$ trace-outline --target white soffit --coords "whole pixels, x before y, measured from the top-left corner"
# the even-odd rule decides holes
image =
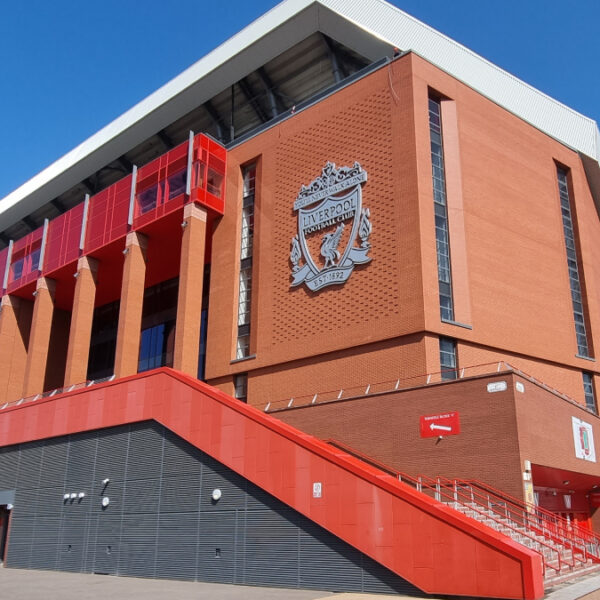
[[[214,95],[314,32],[321,31],[374,60],[384,47],[395,46],[402,50],[412,50],[505,108],[561,142],[600,161],[600,135],[595,122],[560,103],[499,68],[461,45],[382,0],[285,0],[68,153],[45,169],[0,201],[0,231],[60,194]],[[360,37],[350,23],[367,34]]]

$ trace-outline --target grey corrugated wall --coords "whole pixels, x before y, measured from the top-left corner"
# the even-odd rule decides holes
[[[156,423],[149,422],[29,443],[0,449],[0,490],[16,490],[6,562],[7,566],[218,582],[345,591],[422,594],[416,588]],[[64,493],[85,493],[85,498],[65,501]],[[216,487],[223,492],[217,503],[210,496]],[[103,510],[100,502],[104,496],[111,498],[109,506]],[[111,481],[104,487],[102,483],[106,477]]]

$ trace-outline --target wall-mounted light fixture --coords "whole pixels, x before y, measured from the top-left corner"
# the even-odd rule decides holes
[[[219,488],[215,488],[212,492],[211,496],[212,500],[216,502],[217,501],[222,497],[222,493],[220,489]]]
[[[110,504],[110,500],[109,497],[105,496],[104,498],[103,496],[101,503],[103,508],[105,508]]]

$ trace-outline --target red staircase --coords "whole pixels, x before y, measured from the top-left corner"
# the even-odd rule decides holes
[[[328,440],[328,443],[396,477],[416,490],[501,533],[539,554],[543,562],[545,587],[600,569],[600,535],[577,526],[556,514],[518,499],[477,480],[448,479],[443,477],[430,478],[422,475],[415,477],[409,476],[360,453],[336,440]]]
[[[163,368],[133,376],[0,408],[0,446],[4,446],[130,423],[154,420],[379,563],[429,594],[537,600],[544,596],[542,559],[539,553],[435,499],[435,484],[427,484],[428,493],[399,481],[397,474],[389,474],[349,454],[298,430],[197,380],[170,369]],[[440,487],[440,494],[450,493]]]

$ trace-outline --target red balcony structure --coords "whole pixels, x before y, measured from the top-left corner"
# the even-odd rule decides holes
[[[41,276],[59,276],[62,269],[75,265],[80,256],[96,256],[113,243],[123,241],[130,231],[144,231],[168,215],[182,211],[184,205],[194,202],[209,209],[212,218],[223,214],[226,155],[226,149],[204,134],[192,135],[189,141],[181,144],[103,190],[92,196],[86,196],[83,202],[20,239],[13,242],[0,253],[0,292],[29,298],[34,289],[36,280]]]

